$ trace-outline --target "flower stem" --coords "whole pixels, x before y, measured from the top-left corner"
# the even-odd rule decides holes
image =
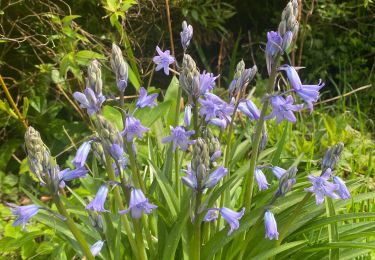
[[[135,241],[133,237],[129,222],[126,216],[127,215],[121,215],[121,219],[125,229],[130,245],[135,256],[136,258],[140,257],[137,255],[139,254],[137,246]],[[119,186],[115,186],[114,189],[114,195],[115,201],[119,210],[124,210],[125,208],[123,204],[122,198],[119,190]],[[116,181],[115,175],[111,164],[111,158],[107,153],[106,158],[106,170],[111,181]]]
[[[193,124],[195,133],[194,135],[196,139],[199,135],[198,120],[198,108],[196,102],[194,102],[193,109]]]
[[[175,152],[174,161],[175,159],[175,188],[177,196],[179,197],[179,162],[178,149],[176,149]],[[180,108],[180,103],[182,94],[182,90],[181,86],[179,86],[177,96],[176,108],[175,115],[174,123],[174,127],[178,126],[179,122]],[[169,150],[173,153],[172,149]],[[171,148],[172,147],[173,144],[171,144]]]
[[[72,233],[76,239],[82,250],[88,260],[94,260],[94,257],[91,252],[86,240],[69,215],[69,214],[64,206],[62,202],[57,194],[56,193],[53,197],[54,202],[60,214],[66,218],[65,222]]]
[[[21,122],[22,123],[24,128],[27,129],[28,127],[28,126],[25,119],[23,117],[13,99],[1,75],[0,76],[0,82],[7,98],[9,102],[16,114],[18,118]]]
[[[201,239],[201,220],[200,216],[199,209],[201,202],[202,196],[202,192],[198,190],[196,196],[196,200],[194,214],[194,218],[193,237],[191,243],[191,252],[192,260],[200,260]]]
[[[260,140],[261,140],[262,132],[264,126],[265,118],[270,100],[264,100],[263,106],[261,112],[260,117],[257,123],[255,133],[250,161],[250,170],[249,174],[245,176],[244,183],[245,187],[244,200],[244,204],[247,212],[250,212],[251,205],[253,193],[254,179],[254,174],[257,162]],[[274,85],[277,73],[276,69],[280,55],[276,56],[274,66],[272,67],[271,74],[269,79],[267,88],[266,93],[269,94],[272,92]]]

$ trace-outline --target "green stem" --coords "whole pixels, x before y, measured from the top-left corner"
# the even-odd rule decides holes
[[[130,165],[132,172],[134,178],[133,179],[135,186],[140,187],[140,189],[144,192],[142,193],[146,193],[146,190],[144,182],[140,174],[140,173],[136,160],[135,155],[132,148],[132,144],[130,142],[126,142],[127,149],[129,156]]]
[[[192,107],[193,107],[193,125],[195,133],[195,137],[196,139],[199,135],[198,120],[198,108],[196,103],[195,101]]]
[[[54,196],[53,194],[53,199],[60,214],[66,218],[65,222],[72,233],[73,234],[88,260],[94,260],[94,257],[91,252],[86,240],[80,231],[76,226],[74,222],[69,215],[62,202],[57,194],[55,194]]]
[[[179,158],[178,154],[178,150],[176,148],[175,153],[174,159],[175,161],[175,188],[177,196],[179,197],[180,190],[179,187],[179,162],[178,158]],[[175,127],[178,126],[179,122],[180,110],[180,102],[182,94],[182,89],[179,85],[177,96],[176,109],[175,114],[174,125]],[[172,152],[173,152],[171,148],[170,150]],[[173,145],[172,143],[171,146]]]
[[[142,228],[141,223],[139,219],[134,219],[133,221],[134,225],[135,237],[137,245],[139,255],[140,259],[144,260],[147,259],[147,253],[146,255],[145,247],[142,234]]]
[[[257,123],[256,128],[255,134],[250,161],[250,170],[249,174],[245,176],[244,183],[245,187],[244,204],[247,212],[250,212],[251,205],[253,193],[254,179],[254,174],[257,162],[259,146],[262,135],[263,125],[264,127],[265,118],[270,101],[265,99],[261,112],[260,117]],[[276,69],[280,55],[276,56],[274,65],[272,68],[271,74],[269,79],[266,93],[268,94],[272,93],[277,73]]]
[[[199,208],[201,203],[202,195],[201,191],[198,190],[196,196],[196,200],[194,214],[194,218],[193,237],[191,243],[191,255],[193,260],[200,260],[201,239],[201,220],[199,212]]]
[[[125,229],[130,245],[135,256],[138,257],[138,249],[135,241],[133,237],[129,222],[126,216],[127,215],[121,215],[121,219]],[[114,191],[114,195],[115,201],[119,210],[124,210],[125,208],[123,204],[122,198],[120,193],[119,186],[115,186]],[[116,179],[111,163],[111,158],[107,153],[106,158],[106,170],[111,181],[116,181]]]

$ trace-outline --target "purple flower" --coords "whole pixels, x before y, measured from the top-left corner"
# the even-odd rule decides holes
[[[153,209],[157,208],[157,206],[152,204],[148,203],[148,200],[140,189],[133,188],[131,192],[130,199],[129,208],[125,210],[120,211],[119,213],[121,214],[125,214],[131,211],[131,214],[134,219],[139,219],[142,215],[142,211],[146,214],[150,214]]]
[[[178,146],[182,149],[180,150],[186,151],[188,147],[188,145],[192,144],[195,142],[193,140],[189,140],[190,136],[194,134],[195,132],[194,130],[188,131],[185,130],[183,126],[178,126],[174,129],[171,125],[170,127],[171,135],[162,139],[162,143],[166,143],[173,142],[173,150],[174,152],[177,146]]]
[[[95,256],[99,254],[103,246],[105,241],[104,240],[100,240],[98,241],[91,246],[90,250],[93,256]]]
[[[85,165],[87,158],[88,155],[91,149],[91,142],[93,141],[86,141],[79,147],[75,156],[73,160],[72,161],[73,165],[77,168],[82,167]]]
[[[184,113],[184,122],[186,127],[189,127],[190,125],[192,116],[191,105],[187,104],[189,105],[186,105]]]
[[[197,181],[197,179],[191,168],[191,164],[189,164],[187,170],[185,171],[187,175],[181,178],[183,183],[189,187],[194,190],[196,190],[198,186]]]
[[[155,99],[156,99],[158,95],[157,93],[147,96],[147,91],[145,88],[141,87],[140,92],[140,96],[138,101],[137,102],[136,106],[139,108],[143,108],[147,106],[150,107],[156,106],[156,104]]]
[[[112,144],[110,149],[110,153],[114,160],[119,161],[123,159],[123,153],[124,153],[123,149],[120,145],[116,144]]]
[[[339,177],[338,176],[334,176],[333,179],[333,183],[339,186],[337,191],[341,199],[347,199],[351,198],[350,192],[349,191],[346,186],[344,181]]]
[[[244,207],[240,212],[236,212],[228,208],[223,207],[221,208],[215,208],[209,209],[207,213],[204,218],[205,223],[206,222],[211,221],[217,218],[217,215],[215,211],[219,211],[221,215],[227,222],[230,226],[230,230],[227,234],[229,237],[233,231],[238,229],[239,227],[239,221],[242,217],[244,215],[245,209]]]
[[[121,159],[121,160],[118,161],[119,164],[123,171],[124,168],[125,169],[126,166],[128,161],[126,157],[124,155]],[[114,163],[113,162],[112,167],[114,170],[116,176],[120,175],[119,174],[119,168],[118,170],[117,165],[118,164]]]
[[[217,160],[215,159],[218,159],[222,154],[221,150],[220,149],[216,151],[212,154],[210,158],[210,162],[213,162]]]
[[[183,29],[181,33],[180,32],[181,39],[181,43],[184,50],[185,52],[189,45],[193,35],[193,28],[190,24],[189,26],[186,21],[183,21],[182,25],[182,29]]]
[[[116,81],[118,89],[123,93],[125,90],[128,84],[128,66],[126,62],[124,60],[121,50],[117,45],[113,43],[112,45],[111,66],[116,75]]]
[[[228,170],[222,166],[220,166],[213,172],[209,175],[207,181],[206,179],[204,187],[206,188],[210,188],[216,185],[228,172]]]
[[[213,118],[211,119],[210,119],[208,123],[219,127],[221,128],[221,131],[224,131],[228,124],[229,120],[230,119],[224,118]]]
[[[86,88],[83,93],[79,92],[75,92],[73,93],[73,97],[80,103],[80,107],[83,108],[87,109],[87,112],[89,116],[100,111],[102,103],[106,100],[104,96],[97,97],[94,92],[91,88]]]
[[[208,92],[212,91],[212,90],[215,86],[215,80],[220,76],[216,76],[216,78],[213,73],[206,73],[206,71],[202,71],[204,72],[200,75],[200,92],[202,96]]]
[[[210,188],[216,185],[227,173],[227,169],[220,165],[217,169],[210,174],[206,178],[202,183],[202,189],[209,188]],[[191,164],[189,164],[187,169],[186,172],[187,176],[182,177],[182,182],[189,187],[194,190],[197,190],[198,186],[196,175],[196,173],[192,171]]]
[[[265,212],[264,219],[265,227],[266,231],[266,235],[265,237],[271,240],[276,239],[274,240],[278,240],[279,232],[278,234],[277,228],[277,224],[275,219],[273,213],[268,210]]]
[[[324,84],[320,79],[318,84],[316,85],[304,85],[302,84],[298,74],[294,67],[287,65],[283,65],[278,69],[286,71],[288,79],[295,92],[306,102],[309,109],[310,109],[310,114],[313,110],[313,106],[312,102],[317,102],[319,95],[319,91],[323,86],[324,88]]]
[[[269,184],[268,183],[266,178],[263,172],[258,168],[256,168],[255,171],[255,178],[258,184],[259,191],[263,191],[262,190],[268,189]]]
[[[26,228],[26,223],[35,215],[36,215],[41,207],[33,204],[31,205],[23,206],[19,206],[9,203],[7,204],[12,212],[13,216],[14,215],[17,217],[13,224],[11,224],[15,227],[18,226],[22,224],[22,227],[25,232]]]
[[[217,96],[211,93],[206,93],[205,95],[205,99],[199,99],[199,101],[201,105],[200,111],[200,115],[205,117],[206,122],[210,121],[210,119],[215,118],[225,119],[229,119],[232,114],[234,109],[232,105],[233,104],[228,104],[221,99]]]
[[[294,111],[299,111],[303,108],[303,104],[293,105],[294,100],[292,96],[290,95],[285,99],[280,96],[276,96],[272,97],[271,103],[272,107],[272,111],[271,114],[266,117],[266,119],[270,119],[274,117],[276,117],[276,124],[278,124],[284,119],[285,119],[293,123],[297,122],[296,121],[296,118],[293,112]]]
[[[260,112],[259,110],[254,103],[250,100],[245,100],[247,101],[240,102],[239,106],[238,104],[238,109],[248,117],[253,120],[258,120],[260,116]]]
[[[280,167],[276,166],[274,166],[273,168],[272,166],[272,171],[276,178],[279,179],[283,176],[285,172],[286,172],[288,171]]]
[[[65,186],[65,182],[67,181],[71,181],[71,180],[83,177],[86,177],[88,171],[85,167],[81,167],[73,170],[69,169],[68,168],[61,171],[59,171],[59,177],[60,181],[59,186],[60,188],[64,188]]]
[[[104,203],[105,203],[108,192],[108,188],[107,184],[105,184],[100,187],[95,197],[85,208],[88,210],[98,211],[103,212],[110,212],[104,208]]]
[[[161,70],[163,67],[165,75],[169,75],[169,65],[175,62],[175,58],[174,57],[170,55],[170,51],[168,50],[167,49],[164,53],[157,45],[156,49],[159,55],[154,57],[153,60],[153,62],[157,65],[156,70],[157,71]]]
[[[281,46],[283,51],[286,51],[289,47],[292,41],[293,37],[293,33],[291,31],[287,31],[283,36],[282,46]]]
[[[309,181],[311,182],[313,186],[309,188],[305,188],[305,191],[315,193],[316,200],[316,204],[319,205],[324,202],[324,196],[328,196],[334,199],[338,199],[340,197],[335,193],[334,192],[339,189],[339,185],[338,184],[334,184],[328,181],[331,175],[331,169],[327,169],[323,175],[317,177],[312,175],[308,176]]]
[[[140,121],[132,116],[128,116],[126,119],[126,122],[124,131],[121,133],[126,136],[128,142],[132,142],[135,137],[142,138],[144,133],[149,131],[149,128],[147,128],[142,125],[141,125]]]
[[[268,73],[270,76],[272,68],[274,64],[274,59],[277,55],[277,54],[283,50],[281,48],[283,40],[282,38],[278,33],[278,32],[271,31],[267,33],[267,37],[266,52],[265,50],[266,56],[266,60]]]

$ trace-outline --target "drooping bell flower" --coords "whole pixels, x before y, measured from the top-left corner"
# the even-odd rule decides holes
[[[191,106],[189,103],[188,105],[186,105],[184,113],[184,122],[186,127],[188,128],[190,126],[191,122],[192,115]]]
[[[317,102],[319,95],[319,90],[326,85],[322,82],[320,79],[318,84],[316,85],[303,85],[295,68],[286,64],[287,65],[284,65],[280,66],[279,70],[284,70],[286,73],[289,81],[294,90],[306,103],[310,111],[311,114],[313,110],[313,102]]]
[[[266,233],[265,237],[269,239],[270,240],[274,240],[272,239],[278,240],[279,233],[278,233],[276,220],[275,219],[273,213],[268,210],[265,213],[264,217],[264,221],[266,232]]]
[[[132,116],[128,116],[126,119],[126,122],[124,131],[121,133],[126,136],[128,142],[132,142],[135,137],[142,138],[144,133],[149,131],[149,128],[144,127],[139,120]]]
[[[334,176],[333,179],[333,183],[338,185],[338,189],[337,191],[340,197],[345,200],[351,198],[350,192],[346,186],[345,182],[339,177],[338,176]]]
[[[287,170],[286,170],[282,168],[277,166],[273,166],[271,169],[273,173],[277,179],[280,179]]]
[[[100,111],[102,105],[105,100],[104,96],[102,96],[99,100],[96,96],[94,91],[90,88],[86,88],[83,93],[79,92],[75,92],[73,93],[73,97],[80,103],[80,107],[83,108],[87,109],[87,112],[89,116]]]
[[[229,237],[233,231],[238,229],[239,227],[239,221],[242,217],[244,215],[245,209],[244,207],[240,212],[237,212],[225,207],[221,207],[223,208],[215,208],[209,209],[207,213],[204,218],[205,223],[206,222],[211,221],[217,218],[218,217],[215,211],[219,211],[221,215],[226,221],[229,225],[230,229],[227,234]]]
[[[104,208],[104,204],[106,200],[108,192],[108,188],[107,184],[105,184],[100,187],[95,197],[85,208],[88,210],[98,211],[103,212],[110,212]]]
[[[90,250],[93,256],[97,256],[100,252],[103,246],[105,241],[104,240],[100,240],[98,241],[91,246]]]
[[[259,110],[254,103],[250,100],[245,100],[247,101],[240,102],[238,106],[238,109],[248,117],[249,119],[254,120],[258,120],[260,116],[260,112]]]
[[[271,31],[267,33],[267,41],[265,53],[266,54],[266,58],[267,70],[269,75],[271,74],[272,66],[274,66],[275,61],[274,60],[277,55],[281,52],[282,52],[282,47],[281,49],[283,39],[282,38],[279,34],[278,32]]]
[[[6,204],[9,206],[11,210],[13,215],[17,217],[13,224],[11,224],[15,227],[18,226],[22,224],[22,227],[25,232],[26,228],[26,223],[35,215],[39,212],[40,206],[34,204],[25,206],[18,206],[10,203]]]
[[[202,72],[204,73],[200,74],[199,87],[201,95],[203,95],[207,93],[208,92],[212,91],[215,86],[215,80],[220,76],[214,76],[213,73],[209,73],[205,71]]]
[[[268,183],[266,178],[263,172],[258,168],[256,168],[255,171],[255,178],[258,184],[259,191],[263,191],[262,190],[268,189],[269,184]]]
[[[65,187],[65,183],[66,181],[70,181],[74,179],[86,177],[88,171],[85,167],[81,167],[72,170],[68,168],[61,171],[59,171],[59,180],[60,178],[59,186],[60,188],[64,188]]]
[[[83,167],[85,164],[89,153],[91,149],[91,142],[93,141],[87,141],[83,143],[82,144],[78,149],[74,158],[72,161],[73,165],[77,168]]]
[[[157,206],[152,204],[148,202],[148,200],[140,189],[133,188],[131,192],[130,199],[129,208],[125,210],[120,211],[119,213],[121,214],[125,214],[131,211],[131,214],[134,219],[139,219],[142,215],[143,211],[146,215],[151,213],[153,209],[157,208]]]

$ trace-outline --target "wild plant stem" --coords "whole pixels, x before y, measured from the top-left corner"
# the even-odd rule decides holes
[[[121,219],[125,229],[129,242],[133,252],[137,259],[139,256],[140,258],[136,243],[133,237],[129,222],[126,215],[121,215]],[[119,210],[124,210],[125,208],[123,204],[122,198],[120,193],[119,186],[115,186],[114,189],[114,195],[115,201]],[[106,155],[106,170],[111,181],[116,181],[115,175],[111,164],[111,157],[108,155]]]
[[[13,99],[3,79],[1,75],[0,76],[0,82],[7,98],[9,102],[16,114],[18,118],[21,122],[24,128],[27,129],[28,127],[28,126],[25,119],[23,117]]]
[[[94,260],[94,257],[91,252],[86,240],[69,215],[69,214],[64,206],[62,202],[57,194],[56,193],[53,197],[54,202],[60,214],[66,218],[65,222],[77,241],[88,260]]]
[[[260,141],[262,136],[262,131],[264,126],[265,118],[270,101],[269,99],[264,100],[264,101],[260,116],[260,117],[257,123],[250,161],[250,171],[248,175],[246,175],[244,183],[245,187],[244,204],[247,212],[250,212],[253,193],[254,181],[254,174],[257,162]],[[278,62],[280,56],[278,54],[275,59],[274,65],[272,67],[271,74],[269,79],[267,88],[266,93],[271,94],[274,86],[277,73],[276,69]]]
[[[201,240],[201,220],[200,216],[199,209],[201,202],[202,196],[202,192],[198,190],[196,196],[195,206],[194,215],[194,225],[193,229],[194,229],[193,237],[191,243],[191,251],[192,259],[195,260],[200,260]]]
[[[193,107],[193,125],[195,133],[195,137],[196,139],[199,135],[198,120],[198,108],[196,102],[194,102]]]
[[[179,158],[178,154],[178,150],[176,148],[174,157],[175,163],[175,188],[177,196],[179,197],[179,162],[178,158]],[[175,127],[178,126],[179,122],[180,108],[180,102],[182,94],[182,90],[181,86],[179,86],[177,96],[176,105],[175,116],[174,125]],[[172,152],[172,149],[169,150]],[[173,145],[172,143],[171,146]]]

